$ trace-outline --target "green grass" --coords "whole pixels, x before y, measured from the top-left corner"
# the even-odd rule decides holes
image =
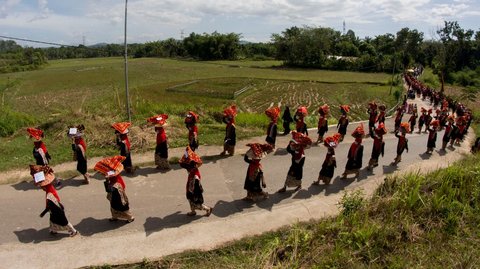
[[[279,61],[230,61],[204,62],[153,58],[129,59],[129,85],[133,125],[131,136],[134,151],[142,152],[154,149],[154,132],[146,126],[145,118],[158,113],[166,113],[170,115],[167,131],[171,147],[186,145],[187,131],[183,123],[184,114],[191,109],[200,115],[200,143],[205,144],[222,144],[225,126],[221,121],[221,115],[224,107],[236,103],[240,109],[237,121],[239,139],[264,134],[269,119],[262,113],[270,104],[295,105],[308,105],[310,112],[307,121],[310,128],[316,126],[317,116],[315,110],[323,103],[329,103],[332,108],[332,116],[329,122],[333,124],[339,113],[336,105],[346,103],[352,104],[352,120],[366,119],[366,103],[373,99],[391,106],[395,102],[388,92],[389,74],[326,71],[307,69],[289,69],[281,67]],[[126,111],[123,63],[123,58],[103,58],[98,59],[77,59],[52,61],[42,70],[4,74],[0,74],[0,91],[2,95],[0,125],[3,135],[0,139],[0,154],[0,171],[24,167],[33,161],[31,154],[32,142],[28,140],[25,130],[27,126],[37,126],[45,130],[46,136],[45,141],[55,164],[71,160],[70,142],[65,135],[67,125],[83,123],[87,127],[86,136],[89,157],[115,154],[113,133],[109,125],[114,122],[126,120]],[[233,93],[247,86],[251,86],[248,91],[233,99]]]
[[[347,193],[340,202],[341,212],[338,216],[318,221],[298,224],[259,236],[247,238],[208,252],[192,251],[166,257],[159,261],[144,261],[138,264],[98,267],[97,268],[333,268],[476,268],[480,262],[480,178],[479,155],[469,157],[447,168],[425,175],[412,174],[400,177],[389,177],[377,190],[372,199],[365,199],[360,191]]]

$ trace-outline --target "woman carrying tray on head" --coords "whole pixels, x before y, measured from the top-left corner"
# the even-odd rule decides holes
[[[106,158],[100,161],[96,164],[94,169],[104,175],[106,179],[104,183],[107,194],[107,199],[110,203],[111,215],[113,216],[108,220],[112,221],[116,221],[120,219],[124,220],[128,223],[133,222],[135,219],[130,211],[130,206],[128,198],[125,191],[126,186],[124,181],[120,174],[123,169],[122,161],[126,160],[124,156],[113,156],[115,157]]]
[[[277,191],[280,193],[285,192],[287,187],[296,187],[294,191],[300,190],[302,185],[303,172],[303,168],[305,160],[304,150],[312,145],[312,140],[307,136],[299,132],[293,131],[292,134],[292,139],[287,147],[287,151],[292,155],[291,160],[291,165],[288,171],[284,187]]]
[[[274,149],[275,147],[277,132],[277,122],[280,112],[280,108],[278,107],[273,107],[266,110],[265,113],[270,119],[271,120],[268,126],[267,131],[267,136],[265,140],[268,144],[270,144]]]
[[[399,130],[395,131],[395,135],[398,139],[397,150],[397,155],[393,162],[392,161],[391,165],[397,165],[400,161],[401,163],[401,157],[405,149],[408,153],[408,139],[406,138],[406,134],[410,132],[408,122],[401,122]]]
[[[154,158],[155,162],[156,168],[162,170],[167,171],[171,169],[170,165],[168,161],[168,147],[167,136],[164,128],[167,124],[168,115],[164,114],[161,114],[154,116],[147,119],[147,122],[154,124],[155,128],[156,136],[156,145]]]
[[[84,139],[83,138],[83,134],[85,130],[84,125],[77,125],[79,126],[69,128],[68,136],[72,139],[72,143],[73,159],[77,161],[77,170],[84,178],[84,183],[89,185],[89,175],[87,172],[87,160],[86,153],[87,147]]]
[[[68,220],[65,214],[64,207],[60,202],[60,199],[58,194],[52,183],[55,177],[51,168],[47,165],[43,166],[37,165],[30,165],[30,174],[33,176],[35,185],[41,187],[46,193],[46,208],[40,215],[41,218],[48,212],[50,212],[50,225],[49,229],[51,234],[54,235],[61,231],[68,231],[70,236],[72,237],[78,234],[78,232]]]
[[[186,214],[189,216],[196,216],[196,210],[205,210],[206,212],[205,216],[210,216],[213,210],[211,207],[204,205],[203,190],[204,192],[201,182],[201,176],[198,168],[202,165],[202,161],[200,157],[187,146],[185,153],[179,161],[181,167],[187,170],[188,174],[186,188],[186,197],[189,202],[191,211]]]
[[[121,123],[116,123],[112,124],[111,128],[115,129],[116,139],[116,145],[119,147],[120,151],[120,155],[125,157],[125,159],[122,163],[127,173],[134,173],[135,169],[133,166],[131,156],[131,145],[129,140],[128,135],[129,130],[127,129],[131,126],[131,122],[119,122]]]
[[[249,164],[244,185],[244,189],[247,190],[247,196],[242,200],[255,201],[259,197],[268,198],[268,193],[261,188],[266,188],[266,185],[262,169],[260,162],[267,154],[273,150],[273,147],[269,144],[251,143],[253,144],[247,144],[250,148],[246,153],[243,160]]]
[[[198,128],[196,124],[199,120],[199,116],[195,113],[193,111],[189,111],[186,116],[184,120],[185,125],[189,132],[188,135],[188,141],[190,148],[194,151],[199,147],[198,132]]]
[[[323,142],[325,147],[327,147],[327,153],[321,169],[319,175],[318,180],[313,182],[314,185],[318,185],[320,181],[323,181],[325,185],[329,185],[334,175],[335,167],[336,169],[335,149],[338,145],[341,134],[337,133],[332,136],[326,137]]]

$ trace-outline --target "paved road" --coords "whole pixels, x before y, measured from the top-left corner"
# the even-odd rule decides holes
[[[48,217],[42,218],[37,217],[44,208],[44,192],[27,182],[22,182],[11,185],[0,185],[0,198],[2,221],[0,225],[0,268],[43,268],[47,266],[57,268],[68,268],[107,263],[113,264],[141,260],[145,257],[152,258],[194,248],[208,249],[225,242],[247,235],[260,233],[300,220],[307,220],[337,213],[336,204],[346,190],[362,188],[367,194],[371,193],[387,174],[405,170],[422,172],[446,165],[462,157],[468,150],[468,143],[445,152],[435,151],[432,156],[424,154],[428,135],[415,133],[408,136],[410,151],[403,154],[403,161],[397,166],[389,166],[396,154],[397,140],[391,132],[385,136],[386,149],[384,158],[380,158],[378,167],[371,172],[363,168],[358,179],[339,179],[344,169],[348,149],[353,139],[350,135],[336,150],[337,166],[331,186],[311,186],[312,181],[316,179],[326,153],[326,147],[315,146],[307,150],[304,170],[303,189],[297,192],[275,193],[283,184],[291,160],[285,149],[290,137],[278,137],[277,150],[262,161],[270,198],[255,204],[241,200],[245,195],[243,184],[247,167],[242,155],[247,149],[245,140],[239,143],[236,156],[219,158],[220,146],[202,146],[198,151],[205,161],[200,169],[205,191],[204,195],[206,204],[214,206],[213,214],[208,218],[200,216],[190,217],[184,215],[190,210],[185,195],[186,171],[177,167],[166,173],[160,173],[152,167],[142,167],[134,177],[125,176],[131,208],[136,220],[130,224],[109,222],[110,212],[103,185],[103,179],[97,175],[89,185],[83,185],[80,178],[66,180],[59,194],[70,221],[82,235],[71,239],[61,235],[53,237],[48,234]],[[372,139],[364,139],[364,167],[368,163],[372,146]],[[181,156],[183,149],[173,149],[170,156]],[[393,119],[387,119],[387,130],[393,130]],[[437,149],[441,144],[442,132],[438,134]],[[263,136],[248,141],[263,142]],[[48,260],[40,254],[45,251],[49,251]],[[349,132],[353,131],[357,124],[350,124]],[[311,129],[311,136],[316,138],[316,131]],[[333,134],[334,128],[330,128],[329,134]],[[139,156],[133,160],[148,157]],[[425,105],[416,100],[419,105]]]

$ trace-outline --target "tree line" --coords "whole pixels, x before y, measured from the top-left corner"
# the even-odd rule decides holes
[[[128,54],[135,58],[149,57],[187,58],[201,60],[274,59],[283,61],[285,66],[293,67],[374,72],[392,72],[392,70],[403,70],[414,64],[433,67],[442,82],[454,82],[464,85],[480,85],[480,69],[478,68],[480,60],[480,31],[461,28],[457,22],[445,22],[443,27],[437,31],[438,39],[425,41],[423,33],[414,29],[404,28],[393,34],[389,33],[373,37],[358,38],[351,29],[345,33],[326,27],[291,27],[278,34],[273,34],[269,43],[255,43],[241,42],[241,34],[235,33],[221,34],[216,32],[200,34],[193,33],[181,40],[173,39],[128,45]],[[75,47],[54,47],[38,49],[20,47],[13,41],[0,41],[0,72],[10,72],[19,71],[29,68],[37,68],[46,62],[46,59],[61,59],[124,56],[124,46],[119,44],[101,44],[87,47],[82,45]]]

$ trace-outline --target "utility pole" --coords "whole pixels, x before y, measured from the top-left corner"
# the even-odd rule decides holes
[[[128,0],[125,0],[125,18],[124,37],[124,44],[125,50],[124,57],[125,77],[125,81],[126,101],[126,106],[128,118],[128,121],[131,122],[130,102],[129,96],[128,77],[128,63],[127,56],[128,58],[127,47],[127,8]]]

